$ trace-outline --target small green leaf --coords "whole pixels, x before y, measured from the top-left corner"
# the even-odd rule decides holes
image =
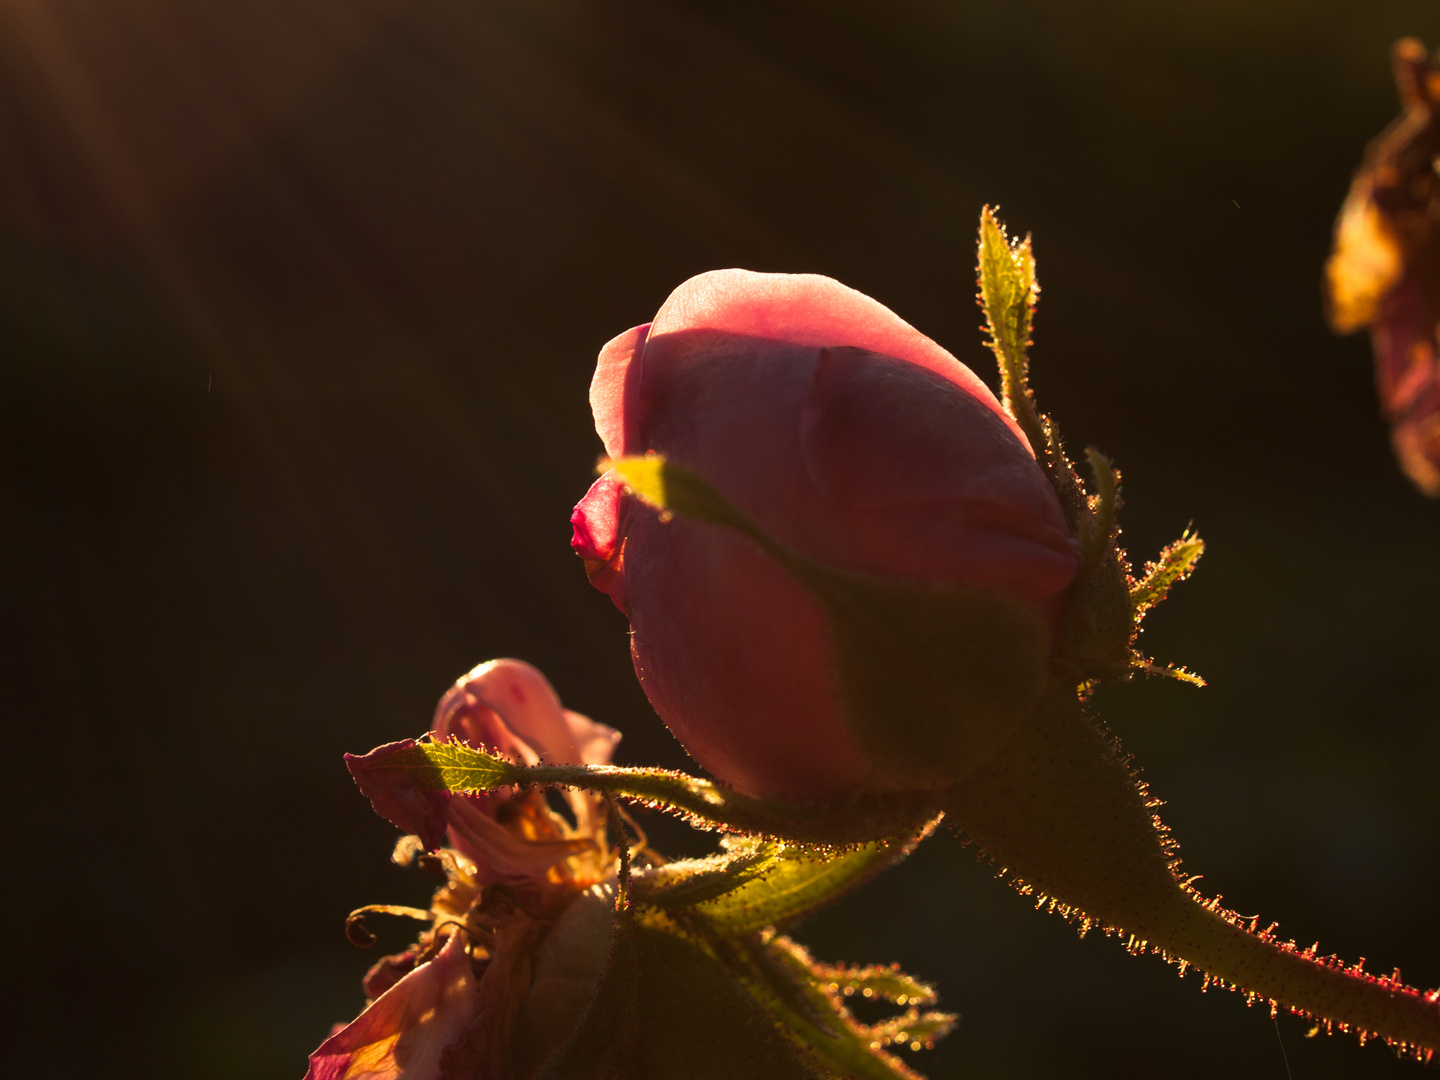
[[[1039,291],[1030,239],[1009,242],[1003,226],[987,205],[981,213],[978,249],[978,277],[981,305],[1001,374],[1003,404],[1020,425],[1038,454],[1045,445],[1044,434],[1028,389],[1027,350],[1030,344],[1033,314]]]
[[[377,764],[370,766],[372,771],[399,771],[415,780],[421,787],[462,792],[484,792],[517,783],[518,767],[507,760],[458,742],[417,742],[412,746],[390,754]]]
[[[1165,598],[1171,586],[1189,576],[1204,551],[1204,542],[1188,528],[1180,539],[1166,547],[1156,561],[1147,564],[1144,575],[1131,585],[1130,596],[1131,606],[1138,618]]]
[[[651,452],[644,455],[601,460],[600,470],[614,469],[625,482],[627,489],[647,503],[663,511],[676,512],[695,519],[729,526],[747,532],[758,532],[750,521],[714,490],[710,484],[691,471],[670,463],[664,456]]]

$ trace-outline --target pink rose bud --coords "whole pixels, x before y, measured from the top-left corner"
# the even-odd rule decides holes
[[[881,304],[826,277],[727,270],[696,276],[672,293],[651,324],[628,331],[602,349],[590,393],[596,428],[612,458],[655,451],[697,474],[773,537],[818,564],[887,581],[989,590],[1017,600],[1053,629],[1063,594],[1077,572],[1077,553],[1058,500],[1018,427],[974,373]],[[916,781],[878,770],[848,718],[824,613],[813,594],[751,540],[733,530],[679,516],[667,521],[628,494],[612,471],[599,479],[573,513],[574,548],[585,558],[590,577],[631,618],[633,662],[650,701],[693,757],[723,781],[746,794],[825,800],[870,787],[904,787]],[[895,701],[896,722],[903,722],[904,699]]]

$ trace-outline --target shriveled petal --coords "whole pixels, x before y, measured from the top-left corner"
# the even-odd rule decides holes
[[[415,969],[418,955],[418,946],[413,946],[403,952],[385,956],[372,965],[362,980],[362,985],[367,996],[373,999],[378,998],[396,984],[407,974]]]
[[[435,958],[411,971],[365,1009],[355,1021],[325,1041],[310,1057],[306,1080],[441,1080],[441,1059],[446,1049],[456,1042],[475,1016],[477,1003],[476,984],[465,948],[464,934],[456,932]]]
[[[451,803],[449,823],[452,843],[464,854],[476,863],[478,877],[484,883],[543,879],[548,869],[569,856],[593,849],[596,843],[588,838],[567,838],[528,839],[498,823],[483,807],[462,798]]]
[[[442,843],[449,818],[449,805],[453,797],[450,792],[422,787],[405,769],[387,767],[388,759],[415,746],[416,740],[406,739],[384,745],[364,755],[345,754],[346,765],[360,789],[370,800],[375,812],[405,832],[419,837],[427,850],[434,850]]]
[[[649,328],[647,324],[630,329],[608,342],[600,352],[590,390],[590,400],[596,428],[609,455],[616,458],[636,451],[636,426],[639,421],[639,393],[643,350]]]
[[[989,401],[1027,447],[1019,428],[1003,413],[990,390],[968,367],[879,302],[826,276],[807,274],[770,274],[733,269],[708,272],[689,279],[670,295],[651,324],[648,343],[675,331],[711,331],[815,347],[852,346],[895,357],[934,371],[979,398]],[[645,394],[643,373],[640,393]]]
[[[445,1052],[442,1062],[442,1080],[515,1080],[517,1073],[511,1063],[517,1015],[524,1004],[531,980],[532,956],[537,942],[545,935],[548,925],[517,909],[507,912],[497,912],[491,956],[479,984],[475,1016],[458,1043]]]
[[[575,763],[589,765],[605,765],[610,763],[615,749],[621,738],[621,732],[570,710],[564,710],[564,718],[570,729],[577,756]]]

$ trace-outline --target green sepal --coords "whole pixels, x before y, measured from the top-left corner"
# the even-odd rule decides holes
[[[1039,463],[1056,494],[1070,530],[1080,543],[1081,559],[1052,651],[1057,669],[1078,684],[1127,674],[1135,664],[1130,650],[1136,626],[1127,599],[1127,578],[1123,552],[1118,546],[1115,516],[1119,503],[1119,475],[1107,458],[1091,447],[1086,452],[1096,479],[1096,495],[1090,496],[1064,451],[1057,427],[1049,417],[1039,412],[1028,384],[1028,351],[1039,288],[1035,278],[1035,261],[1029,238],[1011,243],[990,206],[981,215],[978,249],[979,297],[1000,371],[1004,406],[1027,437]]]
[[[993,590],[932,587],[832,573],[807,583],[826,608],[839,680],[851,727],[881,776],[937,786],[962,781],[990,759],[1031,712],[1042,695],[1049,662],[1048,629],[1036,612],[1008,595]]]
[[[1081,574],[1089,572],[1103,559],[1113,555],[1116,545],[1116,514],[1118,509],[1120,475],[1110,460],[1093,445],[1086,448],[1086,456],[1096,480],[1096,493],[1090,501],[1091,514],[1081,538],[1082,549]]]
[[[982,209],[978,246],[978,272],[979,298],[1000,370],[1003,404],[1019,424],[1038,456],[1049,442],[1028,388],[1028,365],[1027,350],[1031,342],[1033,314],[1039,291],[1030,237],[1011,243],[993,211],[988,205]]]
[[[872,1025],[859,1024],[827,977],[828,968],[815,963],[803,947],[778,934],[727,940],[722,946],[726,960],[749,985],[751,992],[780,1023],[797,1045],[814,1052],[823,1076],[839,1080],[918,1080],[918,1074],[884,1048],[915,1032],[915,1042],[928,1047],[952,1028],[957,1017],[941,1013],[924,1014],[910,1007],[903,1016]]]
[[[1190,575],[1206,547],[1202,540],[1188,528],[1179,539],[1166,547],[1155,561],[1148,563],[1142,576],[1131,584],[1129,594],[1130,603],[1137,619],[1163,600],[1172,586]]]
[[[858,993],[865,998],[878,998],[904,1006],[930,1004],[936,1000],[936,992],[933,987],[906,974],[896,965],[857,968],[843,965],[811,964],[811,971],[821,984],[848,997]]]
[[[675,512],[742,532],[786,568],[823,606],[848,721],[880,778],[908,787],[938,787],[963,779],[993,756],[1039,701],[1048,671],[1049,630],[1036,611],[1007,594],[989,589],[925,585],[882,579],[821,566],[771,537],[695,473],[654,454],[609,462],[637,496],[664,513]]]

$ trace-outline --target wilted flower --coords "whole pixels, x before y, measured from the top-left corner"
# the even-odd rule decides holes
[[[621,334],[602,349],[590,394],[597,428],[611,457],[655,451],[698,474],[773,537],[819,564],[882,579],[996,591],[1021,602],[1053,627],[1062,595],[1077,571],[1076,549],[1057,498],[1015,423],[972,371],[881,304],[826,277],[729,270],[694,277],[673,293],[650,324]],[[574,542],[592,578],[631,618],[634,663],[650,701],[694,758],[741,792],[808,799],[842,796],[867,783],[881,787],[905,781],[879,774],[849,725],[821,605],[795,578],[744,536],[683,517],[666,523],[625,493],[616,473],[602,475],[573,514]]]
[[[474,862],[478,881],[522,883],[544,880],[583,888],[602,880],[609,872],[609,859],[596,837],[603,833],[604,809],[591,792],[568,791],[564,795],[575,824],[548,808],[542,792],[533,791],[454,798],[447,803],[447,833],[454,848]],[[431,731],[436,740],[457,739],[475,747],[487,747],[521,764],[608,764],[620,736],[618,731],[562,707],[558,697],[540,671],[518,660],[504,659],[482,664],[456,682],[437,707]]]
[[[366,976],[365,989],[374,999],[356,1020],[328,1039],[311,1057],[307,1080],[510,1080],[513,1028],[531,982],[532,957],[552,923],[584,892],[614,877],[616,862],[605,838],[606,813],[599,795],[571,790],[564,795],[572,821],[549,807],[541,791],[508,791],[468,797],[422,788],[406,773],[386,768],[386,762],[416,742],[404,739],[347,762],[377,811],[411,835],[396,848],[397,862],[423,858],[444,880],[427,912],[381,905],[352,915],[352,936],[367,937],[357,918],[370,910],[426,919],[430,925],[413,948],[378,962]],[[607,764],[620,733],[564,708],[543,675],[518,660],[497,660],[479,666],[456,683],[437,706],[431,734],[438,740],[456,739],[523,763]],[[452,846],[437,855],[420,854],[437,848],[447,834]]]
[[[1419,489],[1431,496],[1440,495],[1440,361],[1437,357],[1437,328],[1440,324],[1440,176],[1436,173],[1440,148],[1440,69],[1417,40],[1405,39],[1395,45],[1394,66],[1404,114],[1371,143],[1336,222],[1334,250],[1326,267],[1329,321],[1337,333],[1348,333],[1367,326],[1371,329],[1379,394],[1384,412],[1391,422],[1393,443],[1402,468]]]

